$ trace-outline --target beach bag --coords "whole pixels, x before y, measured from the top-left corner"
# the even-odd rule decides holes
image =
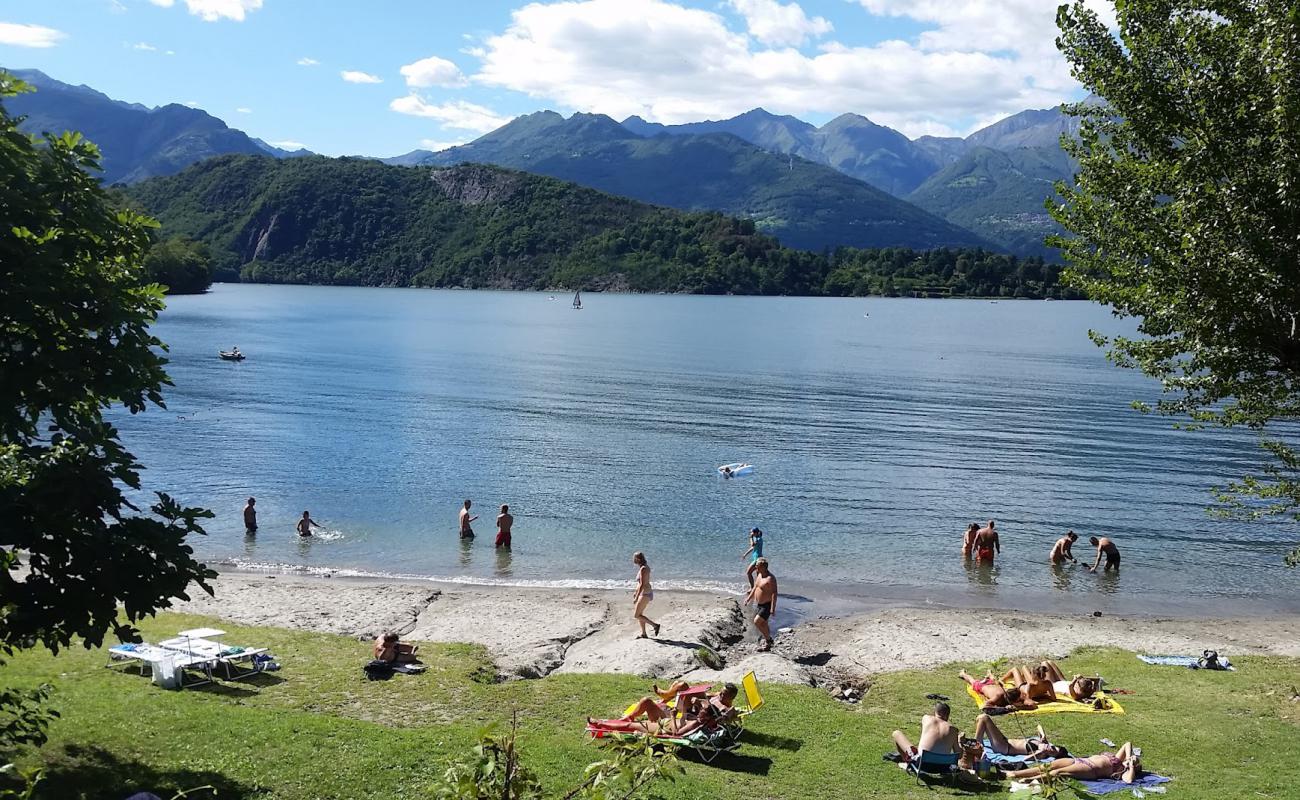
[[[381,680],[391,677],[394,671],[393,664],[387,661],[376,659],[371,661],[362,668],[368,680]]]

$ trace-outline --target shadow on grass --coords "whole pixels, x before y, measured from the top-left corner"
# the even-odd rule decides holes
[[[800,750],[803,744],[802,740],[765,733],[761,733],[746,729],[743,735],[745,743],[763,747],[768,747],[792,752]]]
[[[37,798],[85,798],[89,800],[120,800],[139,792],[151,792],[163,798],[170,798],[179,792],[207,785],[212,789],[192,792],[187,798],[215,798],[219,800],[234,800],[262,796],[263,790],[239,782],[219,773],[202,770],[160,770],[141,762],[122,758],[108,750],[93,746],[66,745],[60,749],[45,752],[45,772],[36,794]]]
[[[679,749],[678,754],[682,760],[700,764],[705,767],[730,772],[738,772],[765,777],[771,769],[772,762],[769,758],[745,755],[733,752],[720,754],[716,759],[710,762],[705,762],[695,751],[684,749]]]

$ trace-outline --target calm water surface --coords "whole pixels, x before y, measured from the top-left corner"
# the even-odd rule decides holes
[[[599,586],[631,580],[631,551],[645,550],[663,587],[737,587],[749,527],[760,526],[783,589],[813,596],[826,607],[865,599],[1195,613],[1261,608],[1296,608],[1300,575],[1279,565],[1291,532],[1284,527],[1219,522],[1206,517],[1207,488],[1254,466],[1259,457],[1251,436],[1212,431],[1186,433],[1129,409],[1131,399],[1154,397],[1154,383],[1109,365],[1085,332],[1130,330],[1096,305],[1077,303],[589,295],[581,312],[546,294],[220,285],[205,296],[172,298],[155,331],[171,348],[169,409],[119,419],[127,443],[147,466],[146,485],[218,513],[196,546],[204,558],[229,565],[327,569],[487,582]],[[1098,576],[1077,567],[1055,572],[1045,562],[1051,543],[1069,527],[1083,535],[1075,554],[1089,560],[1088,535],[1110,535],[1124,550],[1123,576]],[[965,522],[997,518],[1005,553],[994,570],[969,568],[958,557]],[[516,518],[513,554],[494,553],[492,520],[500,503],[509,503]],[[466,547],[456,536],[456,513],[467,496],[475,501],[477,540]],[[246,538],[239,512],[248,495],[257,496],[262,531]],[[737,460],[758,465],[754,477],[722,481],[713,468]],[[292,527],[305,508],[328,530],[301,541]],[[219,361],[215,351],[235,344],[250,356],[243,364]]]

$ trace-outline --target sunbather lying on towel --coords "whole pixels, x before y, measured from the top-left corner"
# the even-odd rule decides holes
[[[1044,660],[1040,665],[1047,670],[1047,676],[1053,683],[1053,689],[1056,696],[1060,697],[1067,696],[1078,702],[1085,702],[1092,698],[1100,688],[1101,682],[1099,678],[1085,676],[1077,674],[1068,680],[1056,662],[1049,660]]]
[[[374,646],[374,659],[393,663],[410,663],[418,661],[418,646],[399,642],[398,634],[391,632],[386,632],[376,639]]]
[[[734,702],[739,689],[733,684],[727,682],[719,692],[703,696],[693,695],[683,696],[679,703],[678,711],[687,719],[692,719],[706,712],[720,722],[725,722],[735,715]],[[644,697],[621,718],[618,722],[633,722],[644,716],[650,723],[674,718],[674,712],[666,702],[678,696],[689,686],[683,682],[676,682],[666,691],[660,691],[657,686],[652,687],[657,694]]]
[[[978,679],[963,670],[958,674],[966,683],[986,700],[983,705],[984,709],[999,708],[1030,709],[1037,707],[1037,703],[1030,699],[1022,696],[1020,689],[1015,687],[1008,689],[1003,687],[1000,680],[989,673],[982,679]]]
[[[1066,749],[1049,741],[1041,726],[1037,726],[1037,737],[1007,738],[988,714],[981,714],[976,718],[975,739],[981,743],[987,743],[995,753],[1010,756],[1025,756],[1035,760],[1064,758],[1068,756]]]
[[[1056,696],[1053,685],[1053,681],[1045,663],[1035,666],[1013,667],[1001,677],[1001,683],[1014,685],[1020,689],[1021,696],[1037,701],[1050,702],[1056,700]]]
[[[1114,779],[1132,784],[1141,774],[1141,764],[1130,742],[1126,742],[1116,753],[1107,752],[1083,758],[1057,758],[1050,763],[1031,768],[1004,773],[1008,778],[1020,780],[1039,777],[1045,774],[1087,780]]]

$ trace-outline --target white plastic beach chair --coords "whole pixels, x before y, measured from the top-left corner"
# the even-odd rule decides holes
[[[126,663],[139,663],[142,673],[146,668],[155,683],[166,688],[184,688],[213,682],[212,668],[216,661],[210,658],[147,644],[121,644],[109,648],[109,667]],[[203,679],[186,681],[186,669],[202,672]]]
[[[205,659],[224,668],[226,680],[237,680],[259,672],[255,656],[267,653],[267,648],[235,648],[218,641],[218,637],[224,636],[226,632],[213,628],[199,628],[179,632],[177,637],[158,643],[161,648],[184,654],[189,657]],[[247,668],[241,672],[237,672],[240,662],[247,662]]]

